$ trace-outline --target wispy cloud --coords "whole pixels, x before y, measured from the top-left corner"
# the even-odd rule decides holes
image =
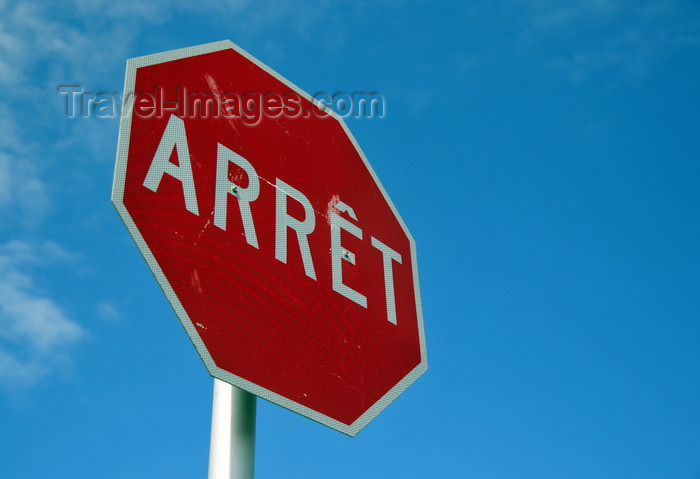
[[[20,224],[26,227],[35,227],[50,208],[49,196],[42,181],[31,163],[19,160],[14,156],[9,155],[0,151],[0,231],[7,230],[7,226]]]
[[[76,0],[60,3],[36,0],[0,2],[0,85],[11,85],[16,88],[55,88],[57,82],[93,83],[113,78],[115,65],[123,75],[124,63],[127,57],[150,53],[135,48],[142,34],[153,27],[166,28],[173,20],[186,16],[206,16],[213,25],[225,18],[238,39],[257,37],[271,29],[294,29],[295,34],[303,36],[314,31],[319,34],[317,27],[324,15],[333,13],[339,20],[344,6],[325,0],[308,5],[293,5],[281,0],[241,0],[235,1],[203,0],[196,2],[177,0],[166,2],[144,2],[140,0]],[[109,88],[121,88],[122,78],[117,83]],[[211,41],[224,39],[212,37]]]
[[[117,307],[113,302],[104,300],[98,303],[97,308],[98,316],[101,320],[112,322],[121,320],[122,316]]]
[[[0,245],[0,386],[6,387],[31,386],[56,369],[59,365],[68,360],[68,348],[86,335],[85,330],[77,323],[69,318],[58,303],[45,291],[36,285],[37,270],[57,262],[64,268],[66,262],[75,260],[77,256],[51,241],[39,245],[20,241],[12,241]]]
[[[537,0],[521,3],[519,46],[531,52],[541,52],[546,66],[565,72],[574,80],[584,80],[602,72],[609,73],[619,72],[634,76],[644,75],[655,64],[675,49],[691,45],[700,45],[700,4],[683,0],[631,1],[626,0]]]
[[[547,34],[554,30],[566,29],[578,24],[586,24],[603,22],[615,15],[620,9],[619,3],[612,0],[568,0],[562,1],[540,0],[529,3],[531,17],[529,23],[529,27],[543,34]]]

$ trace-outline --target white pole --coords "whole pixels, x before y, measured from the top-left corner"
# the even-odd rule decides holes
[[[254,471],[255,427],[256,419],[256,396],[215,378],[214,385],[209,466],[208,479],[253,479]]]

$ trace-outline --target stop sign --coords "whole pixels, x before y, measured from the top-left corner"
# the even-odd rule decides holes
[[[413,239],[342,118],[228,40],[128,60],[112,200],[211,375],[349,435],[354,435],[427,369],[427,364]]]

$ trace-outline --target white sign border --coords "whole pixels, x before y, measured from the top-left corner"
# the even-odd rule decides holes
[[[123,94],[123,103],[112,194],[112,202],[151,270],[208,370],[212,376],[348,435],[354,436],[427,370],[427,357],[417,267],[415,242],[409,231],[354,137],[341,117],[322,105],[307,93],[229,40],[211,43],[128,59]],[[186,312],[124,205],[123,198],[127,165],[136,73],[138,68],[214,52],[227,49],[233,49],[320,108],[325,110],[338,121],[355,148],[409,240],[410,244],[421,358],[421,362],[371,407],[350,425],[345,424],[224,370],[216,365]]]

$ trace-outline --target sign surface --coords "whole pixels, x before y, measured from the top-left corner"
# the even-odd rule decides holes
[[[413,239],[343,120],[322,104],[227,40],[128,60],[112,200],[211,375],[349,435],[353,436],[427,369],[427,362]]]

